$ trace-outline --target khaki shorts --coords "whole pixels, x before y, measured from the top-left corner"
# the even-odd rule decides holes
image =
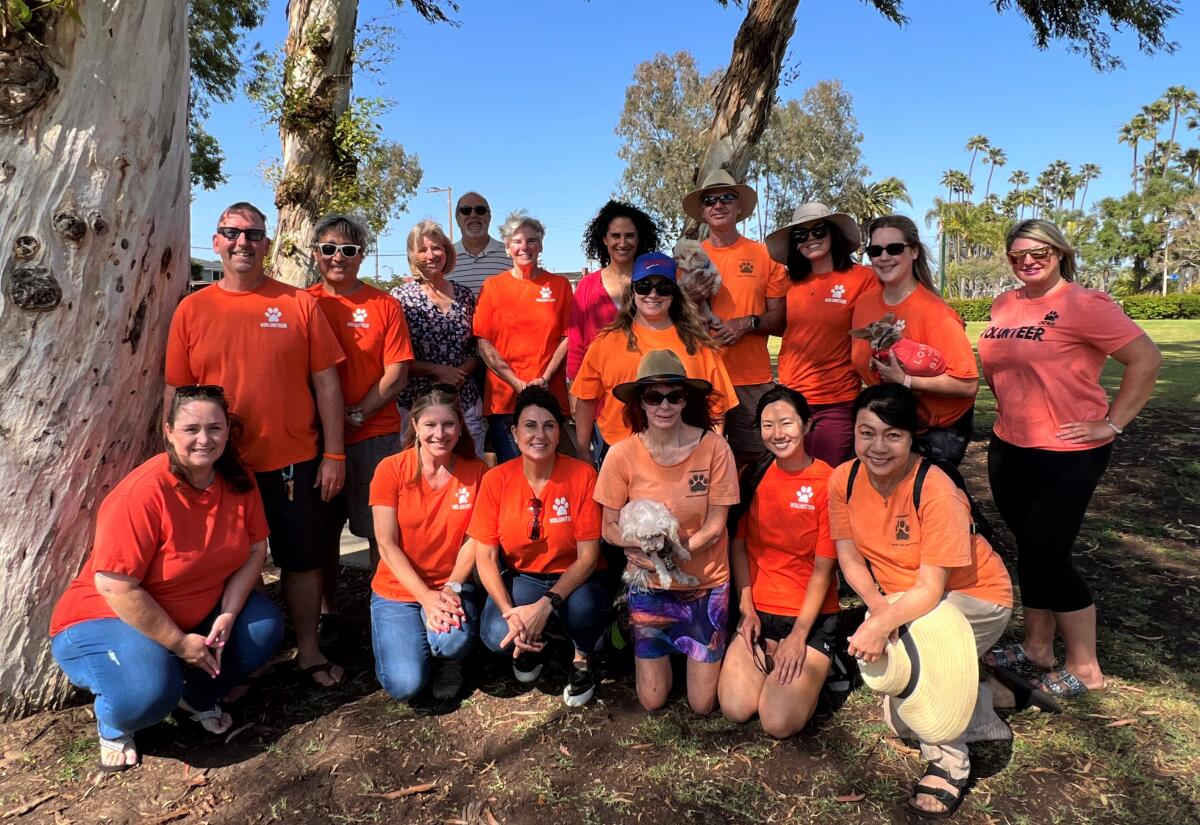
[[[740,386],[735,387],[736,395],[739,402],[738,406],[727,412],[725,418],[725,434],[731,448],[736,454],[757,456],[765,452],[759,429],[755,424],[755,414],[759,400],[776,385],[772,383]]]

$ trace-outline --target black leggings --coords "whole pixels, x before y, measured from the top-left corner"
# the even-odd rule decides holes
[[[995,505],[1016,539],[1018,554],[1018,578],[1023,606],[1066,613],[1086,608],[1093,604],[1091,592],[1074,564],[1072,549],[1094,490],[1105,471],[1112,452],[1112,443],[1088,450],[1060,451],[1017,447],[1005,442],[993,434],[988,453],[989,480]]]

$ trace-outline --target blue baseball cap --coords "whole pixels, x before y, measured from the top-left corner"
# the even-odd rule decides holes
[[[677,267],[673,258],[663,252],[650,252],[640,256],[635,260],[631,280],[633,282],[655,276],[663,278],[675,284]]]

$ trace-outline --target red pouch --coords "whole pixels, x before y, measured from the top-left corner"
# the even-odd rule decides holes
[[[930,377],[942,374],[946,369],[945,359],[941,352],[929,345],[903,338],[887,350],[873,352],[873,357],[885,363],[889,360],[889,354],[894,353],[897,359],[903,366],[906,374],[916,377]]]

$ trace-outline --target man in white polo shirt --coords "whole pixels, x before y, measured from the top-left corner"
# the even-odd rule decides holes
[[[456,220],[462,237],[454,245],[457,258],[455,269],[447,275],[450,279],[467,286],[478,298],[483,282],[488,278],[512,268],[512,262],[502,243],[489,235],[491,212],[487,201],[476,192],[468,192],[459,199],[456,210]]]

